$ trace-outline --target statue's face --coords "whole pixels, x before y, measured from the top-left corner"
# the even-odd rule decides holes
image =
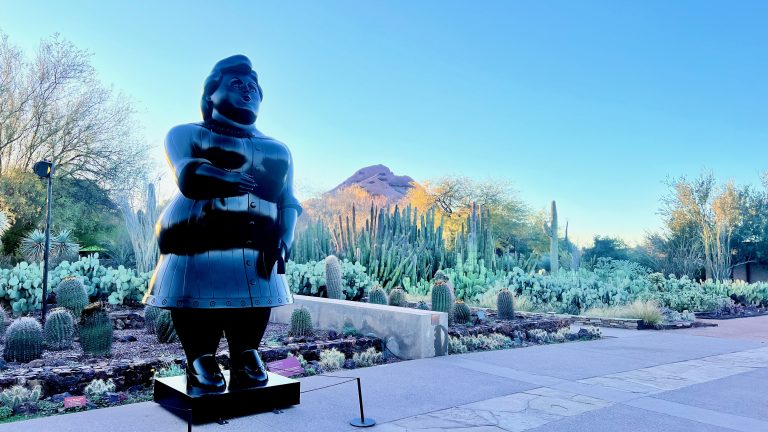
[[[234,72],[236,73],[225,73],[222,78],[219,88],[211,95],[211,99],[214,109],[229,119],[241,124],[253,124],[257,116],[260,104],[260,99],[256,81],[248,74]]]

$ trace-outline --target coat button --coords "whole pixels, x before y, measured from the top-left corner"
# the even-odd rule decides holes
[[[250,260],[246,260],[246,264],[247,266],[251,266],[251,262]]]
[[[249,221],[249,223],[248,221],[249,225],[255,225],[255,221]]]
[[[246,243],[248,245],[252,244],[253,243],[252,240],[246,240],[245,244]]]
[[[256,207],[256,203],[255,202],[251,202],[250,205],[251,208],[255,208]]]

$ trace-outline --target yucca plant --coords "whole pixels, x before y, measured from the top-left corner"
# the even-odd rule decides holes
[[[52,259],[59,260],[76,257],[80,247],[70,230],[62,230],[51,236],[50,254]],[[39,262],[43,260],[45,248],[45,231],[36,229],[31,232],[22,238],[21,243],[20,250],[26,261],[31,262]]]
[[[57,258],[61,260],[67,259],[76,258],[80,249],[80,246],[70,230],[64,229],[51,237],[51,249],[50,253]]]

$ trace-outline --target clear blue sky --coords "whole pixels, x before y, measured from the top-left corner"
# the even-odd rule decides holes
[[[131,95],[138,103],[146,137],[159,156],[163,135],[174,124],[200,120],[199,99],[203,80],[216,60],[237,52],[251,56],[265,92],[258,127],[288,144],[293,152],[298,180],[305,189],[320,191],[333,187],[362,166],[379,163],[420,180],[456,173],[477,178],[508,178],[533,209],[543,209],[556,198],[562,219],[570,220],[571,230],[582,242],[598,232],[635,240],[660,225],[656,212],[666,176],[695,175],[706,169],[741,184],[758,182],[759,173],[768,169],[768,1],[686,1],[276,1],[208,2],[125,1],[121,2],[72,1],[42,2],[0,0],[0,27],[17,44],[31,51],[40,39],[56,32],[89,51],[102,80]]]

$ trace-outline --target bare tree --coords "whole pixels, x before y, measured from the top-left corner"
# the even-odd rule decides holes
[[[57,35],[42,41],[34,57],[27,61],[23,52],[9,42],[7,35],[0,33],[0,175],[9,170],[28,171],[35,162],[41,159],[50,159],[58,166],[58,177],[66,176],[93,181],[105,190],[112,191],[132,186],[134,179],[143,178],[147,170],[146,146],[140,143],[133,118],[134,112],[131,102],[123,95],[100,83],[90,62],[90,55]]]
[[[673,193],[664,199],[664,207],[661,212],[667,219],[667,225],[673,227],[691,223],[697,228],[704,254],[704,261],[707,278],[718,280],[729,279],[733,268],[731,241],[734,230],[742,218],[740,201],[740,196],[734,185],[730,182],[720,186],[717,185],[713,175],[709,173],[701,176],[695,180],[689,181],[683,177],[673,181],[670,185]]]

